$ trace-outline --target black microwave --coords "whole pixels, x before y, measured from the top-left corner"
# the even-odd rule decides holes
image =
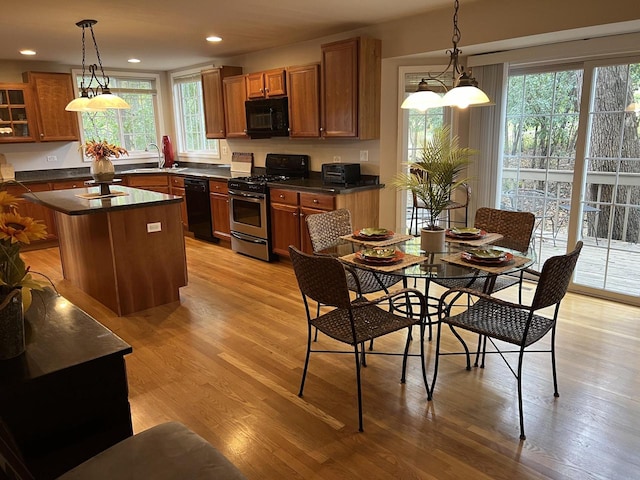
[[[260,100],[250,100],[245,102],[247,133],[251,138],[267,138],[277,136],[289,136],[288,100],[287,96]]]

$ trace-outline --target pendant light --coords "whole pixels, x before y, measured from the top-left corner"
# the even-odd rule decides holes
[[[478,82],[465,71],[464,66],[458,64],[461,51],[458,46],[461,36],[458,23],[459,0],[455,0],[454,4],[452,49],[446,51],[450,56],[449,62],[444,71],[436,75],[430,75],[422,79],[418,86],[417,91],[413,93],[402,102],[401,109],[416,109],[424,111],[429,108],[435,108],[445,106],[454,106],[460,108],[465,108],[471,105],[480,105],[492,103],[489,98],[478,86]],[[442,79],[452,66],[453,80],[453,87],[449,90]],[[442,98],[428,86],[430,81],[439,85],[445,90],[445,94]]]
[[[121,98],[111,93],[109,86],[109,77],[105,75],[93,28],[97,21],[95,20],[83,20],[76,23],[77,26],[82,28],[82,74],[80,90],[80,97],[73,100],[64,108],[69,111],[89,112],[94,111],[103,111],[107,109],[130,109],[129,104]],[[96,53],[98,65],[93,64],[88,67],[90,74],[89,84],[85,86],[85,75],[86,71],[85,62],[85,28],[91,31],[92,38]],[[102,80],[98,77],[97,72],[101,75]]]

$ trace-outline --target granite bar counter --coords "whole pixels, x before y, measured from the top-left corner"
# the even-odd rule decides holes
[[[132,352],[131,346],[66,299],[48,288],[43,291],[34,291],[33,303],[25,315],[26,351],[18,357],[0,362],[0,416],[8,426],[32,474],[39,479],[55,478],[66,471],[120,441],[132,435],[132,427],[124,356]]]
[[[181,217],[181,197],[121,186],[111,186],[112,195],[105,197],[100,196],[100,188],[96,187],[28,193],[22,196],[27,200],[53,209],[57,228],[64,278],[121,316],[180,300],[179,288],[187,284],[186,256]]]

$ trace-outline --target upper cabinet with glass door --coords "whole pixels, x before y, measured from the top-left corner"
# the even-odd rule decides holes
[[[29,85],[18,83],[16,84],[0,84],[0,143],[32,142],[36,141],[35,127],[35,120],[31,106]]]

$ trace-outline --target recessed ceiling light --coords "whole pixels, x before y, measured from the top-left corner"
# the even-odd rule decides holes
[[[218,36],[209,36],[205,39],[209,42],[221,42],[222,40],[222,38]]]
[[[36,55],[36,51],[28,49],[19,50],[22,55],[33,56],[31,55]]]
[[[128,59],[128,62],[131,63],[139,63],[142,61],[139,59],[135,58],[132,58]]]

